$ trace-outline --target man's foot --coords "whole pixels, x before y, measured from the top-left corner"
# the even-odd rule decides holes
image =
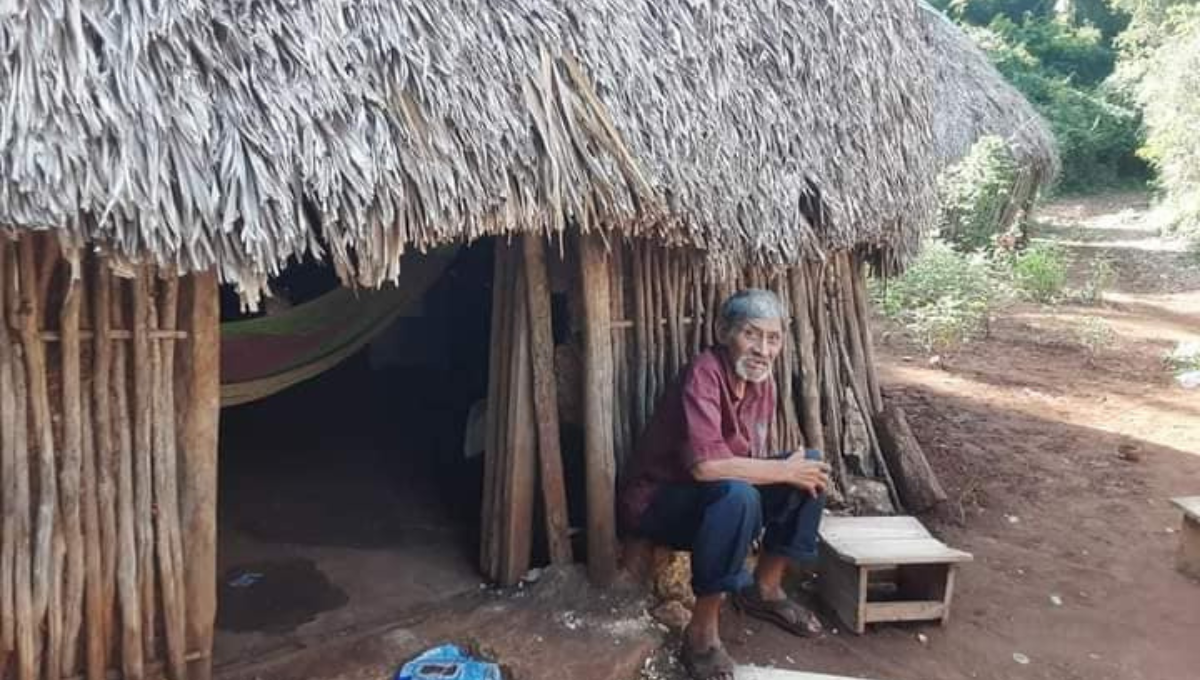
[[[733,595],[733,603],[736,609],[749,615],[774,624],[795,635],[803,637],[814,637],[823,633],[823,627],[820,621],[811,611],[787,597],[781,590],[777,593],[763,594],[757,585],[752,585]]]
[[[700,650],[686,641],[682,644],[681,657],[682,664],[692,680],[734,680],[734,661],[720,644]]]

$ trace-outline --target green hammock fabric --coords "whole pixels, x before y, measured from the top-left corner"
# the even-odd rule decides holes
[[[419,304],[425,292],[437,279],[453,258],[457,248],[446,248],[422,255],[415,255],[404,262],[399,286],[372,291],[358,291],[342,288],[274,315],[221,324],[221,406],[232,406],[265,398],[332,368],[355,353],[404,313]]]

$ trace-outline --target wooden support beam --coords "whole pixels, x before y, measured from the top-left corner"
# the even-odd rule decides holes
[[[617,572],[617,547],[615,517],[615,469],[612,422],[613,418],[612,389],[613,362],[611,338],[609,330],[610,301],[609,296],[609,272],[604,243],[597,234],[583,234],[579,239],[582,294],[584,317],[584,413],[588,522],[587,532],[589,577],[596,583],[604,585],[612,582]]]
[[[514,281],[510,354],[506,359],[511,365],[506,397],[508,430],[504,448],[506,452],[505,481],[502,496],[505,500],[501,509],[501,565],[499,582],[503,585],[514,585],[527,573],[531,561],[533,512],[536,478],[536,433],[528,301],[521,251],[513,249]]]
[[[524,264],[528,302],[532,363],[533,396],[537,433],[537,447],[550,562],[557,564],[566,564],[573,561],[569,532],[566,494],[561,456],[557,390],[554,366],[554,345],[551,321],[551,303],[544,242],[540,235],[527,234],[523,236]]]
[[[183,544],[185,569],[186,627],[188,648],[197,652],[188,658],[188,677],[192,680],[210,680],[212,673],[211,658],[217,599],[216,584],[216,504],[220,399],[220,360],[219,297],[216,274],[210,272],[191,275],[184,290],[182,316],[191,340],[178,346],[181,368],[178,372],[179,460],[181,465],[180,521],[185,539]]]

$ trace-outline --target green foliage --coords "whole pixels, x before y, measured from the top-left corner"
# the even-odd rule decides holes
[[[1031,300],[1044,303],[1052,303],[1061,299],[1067,283],[1067,262],[1063,251],[1055,245],[1039,242],[1011,256],[1008,262],[1013,284],[1019,295]]]
[[[1099,318],[1090,316],[1083,319],[1079,325],[1076,332],[1079,343],[1084,347],[1088,355],[1088,363],[1093,362],[1100,350],[1110,347],[1115,342],[1115,332],[1105,321]]]
[[[1177,374],[1193,371],[1200,370],[1200,342],[1179,342],[1173,350],[1164,356],[1164,362],[1169,370]]]
[[[1083,304],[1098,304],[1102,299],[1104,291],[1110,288],[1115,282],[1117,273],[1113,264],[1108,258],[1098,257],[1089,264],[1087,278],[1083,286],[1077,293],[1075,297],[1077,301]]]
[[[1138,111],[1120,98],[1120,92],[1105,86],[1087,87],[1074,84],[1070,76],[1046,67],[1024,42],[1015,42],[1015,35],[1006,37],[994,31],[978,29],[973,33],[1002,74],[1027,97],[1049,122],[1058,143],[1063,166],[1060,188],[1065,191],[1092,190],[1118,184],[1143,175],[1144,171],[1135,152],[1143,143]]]
[[[1100,30],[1092,26],[1073,26],[1062,21],[1027,18],[1019,24],[1004,16],[999,16],[989,24],[989,28],[1009,44],[1022,46],[1049,75],[1065,78],[1077,85],[1097,85],[1111,74],[1115,66],[1116,52],[1104,38]]]
[[[1020,21],[1027,15],[1038,17],[1053,17],[1055,0],[933,0],[932,4],[959,22],[982,26],[986,25],[997,16],[1002,16],[1014,21]]]
[[[1186,233],[1200,234],[1200,93],[1200,5],[1187,5],[1171,8],[1157,31],[1156,38],[1161,43],[1148,52],[1140,69],[1141,79],[1136,85],[1137,99],[1143,108],[1148,135],[1141,153],[1159,172],[1159,183],[1166,196],[1166,203],[1178,228]]]
[[[942,173],[938,185],[939,196],[938,235],[962,251],[971,251],[989,247],[994,238],[1010,229],[1009,198],[1019,171],[1007,145],[997,136],[986,136],[977,141],[965,158]]]
[[[900,323],[930,352],[952,349],[986,332],[989,313],[1001,298],[1002,288],[988,259],[983,254],[963,254],[943,241],[935,240],[929,243],[903,276],[888,282],[887,287],[877,291],[876,298],[886,316]]]

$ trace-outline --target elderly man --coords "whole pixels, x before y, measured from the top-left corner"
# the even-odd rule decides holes
[[[692,585],[696,598],[691,621],[684,633],[682,658],[691,675],[699,680],[732,680],[733,663],[719,639],[719,612],[725,593],[730,593],[737,608],[800,635],[818,635],[821,623],[807,610],[785,596],[781,581],[790,561],[811,561],[816,555],[816,535],[823,507],[828,468],[815,450],[778,454],[768,450],[768,437],[777,402],[771,367],[784,343],[784,309],[774,294],[764,290],[743,290],[723,303],[718,321],[719,345],[697,355],[667,392],[641,439],[621,497],[621,517],[626,531],[691,553]],[[743,565],[753,543],[762,534],[762,550],[752,578]]]

